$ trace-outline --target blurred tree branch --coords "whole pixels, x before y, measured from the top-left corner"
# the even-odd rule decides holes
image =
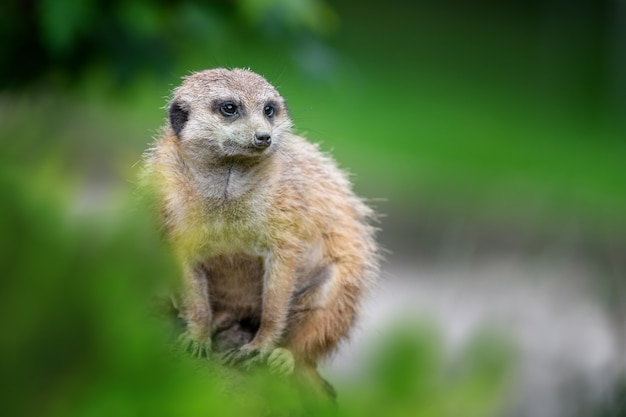
[[[39,79],[54,75],[70,79],[82,74],[89,66],[105,64],[113,71],[118,81],[128,81],[138,69],[168,74],[184,49],[181,45],[196,45],[198,50],[208,51],[216,45],[236,47],[242,40],[251,41],[259,38],[296,37],[300,34],[320,39],[334,32],[339,22],[334,11],[324,0],[228,0],[204,2],[185,0],[167,1],[123,0],[5,0],[0,7],[0,35],[2,39],[0,77],[0,87],[17,87],[35,82]],[[293,52],[297,51],[298,44],[292,44]]]

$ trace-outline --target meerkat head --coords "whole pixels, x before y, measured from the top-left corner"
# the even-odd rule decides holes
[[[179,140],[182,148],[188,150],[190,155],[207,157],[214,159],[238,157],[252,158],[270,154],[279,146],[285,132],[290,131],[291,123],[284,100],[273,86],[261,76],[248,70],[237,69],[229,70],[218,68],[195,73],[185,78],[183,84],[175,90],[169,106],[169,124],[173,132]]]

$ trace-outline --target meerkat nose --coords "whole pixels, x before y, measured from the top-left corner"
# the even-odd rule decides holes
[[[265,132],[257,132],[254,136],[254,145],[259,148],[266,148],[270,146],[271,144],[271,136],[269,133]]]

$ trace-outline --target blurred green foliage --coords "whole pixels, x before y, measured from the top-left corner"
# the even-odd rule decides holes
[[[251,37],[260,35],[261,39],[295,50],[300,46],[299,38],[308,34],[314,37],[328,35],[337,28],[337,19],[334,10],[322,0],[255,0],[198,2],[189,0],[161,1],[133,0],[129,1],[81,0],[7,0],[2,3],[0,17],[0,36],[6,40],[0,50],[0,88],[22,86],[38,80],[60,79],[66,82],[83,75],[90,67],[101,66],[112,72],[119,83],[128,84],[141,72],[155,72],[163,76],[174,69],[174,63],[182,59],[192,50],[213,51],[236,47],[238,42],[247,42]]]
[[[508,400],[508,391],[511,387],[511,378],[514,362],[514,349],[501,336],[495,337],[486,333],[471,340],[459,357],[458,363],[451,367],[445,357],[447,353],[444,342],[437,331],[427,324],[411,324],[389,329],[381,335],[381,339],[371,358],[370,366],[362,383],[349,388],[347,406],[352,415],[375,415],[432,417],[443,416],[484,416],[497,415],[504,410]]]

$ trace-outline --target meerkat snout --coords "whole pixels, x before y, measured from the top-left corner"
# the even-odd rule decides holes
[[[266,148],[270,146],[271,144],[271,136],[269,133],[265,132],[257,132],[254,136],[254,145],[258,148]]]

